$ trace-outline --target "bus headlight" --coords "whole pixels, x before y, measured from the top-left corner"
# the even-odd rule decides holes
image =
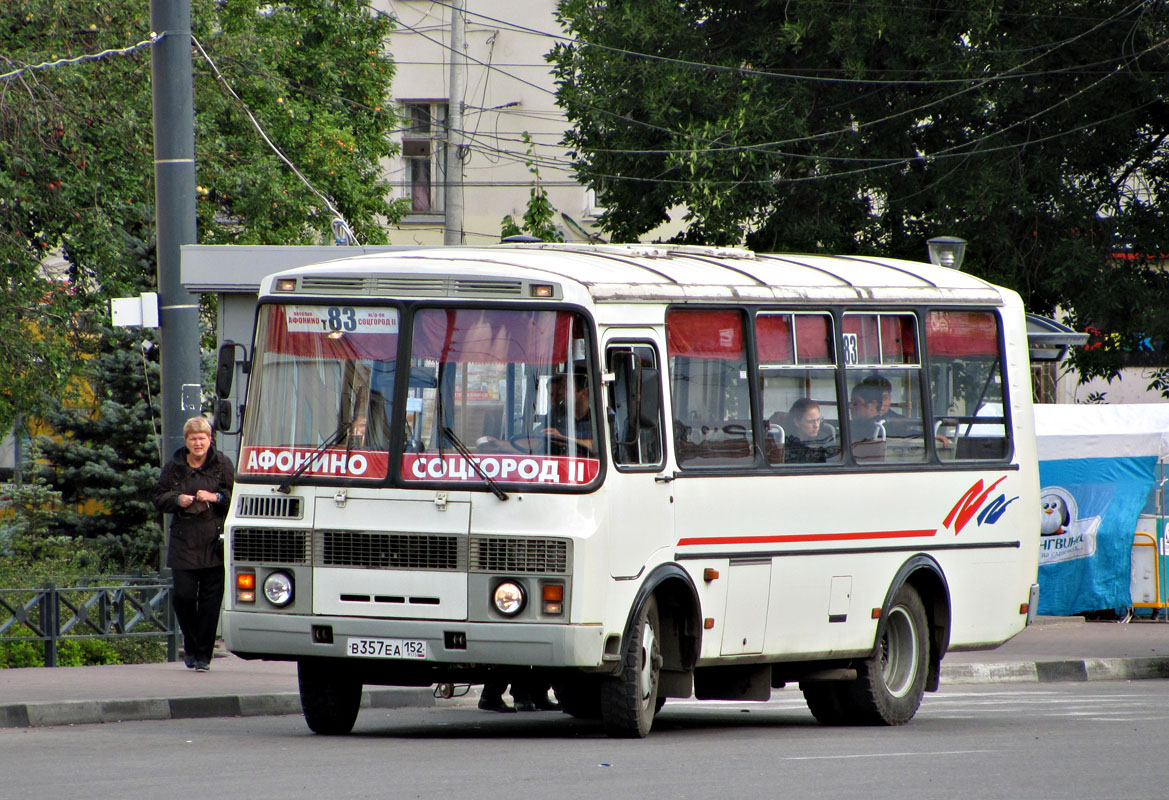
[[[263,585],[264,596],[274,605],[280,607],[288,605],[292,601],[294,593],[292,577],[286,573],[277,571],[270,574],[265,578]]]
[[[526,598],[522,586],[512,581],[505,581],[500,583],[495,587],[492,598],[495,608],[505,616],[511,617],[520,613],[525,606]]]

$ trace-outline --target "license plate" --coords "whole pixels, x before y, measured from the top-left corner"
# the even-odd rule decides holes
[[[426,659],[428,654],[425,640],[370,638],[352,638],[347,639],[346,654],[352,657],[385,658],[408,659]]]

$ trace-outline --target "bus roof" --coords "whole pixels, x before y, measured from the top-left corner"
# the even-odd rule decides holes
[[[917,262],[875,257],[778,254],[759,254],[740,249],[663,244],[645,245],[597,245],[549,243],[526,243],[473,247],[424,248],[351,257],[281,272],[265,279],[260,294],[270,293],[277,277],[298,277],[298,291],[307,293],[382,296],[447,296],[464,298],[529,299],[528,284],[543,282],[580,286],[596,303],[707,302],[951,303],[1000,305],[1014,293],[957,270]]]

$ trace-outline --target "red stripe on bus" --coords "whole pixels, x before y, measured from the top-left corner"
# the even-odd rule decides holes
[[[803,534],[756,537],[752,536],[704,537],[685,538],[678,541],[677,546],[698,545],[760,544],[779,543],[843,541],[906,538],[921,538],[935,536],[936,528],[926,530],[911,530],[844,533]]]

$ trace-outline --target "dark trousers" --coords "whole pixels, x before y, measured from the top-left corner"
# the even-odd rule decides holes
[[[193,569],[173,569],[174,591],[173,605],[183,637],[185,653],[199,660],[210,662],[213,652],[225,585],[225,570],[223,566]]]

